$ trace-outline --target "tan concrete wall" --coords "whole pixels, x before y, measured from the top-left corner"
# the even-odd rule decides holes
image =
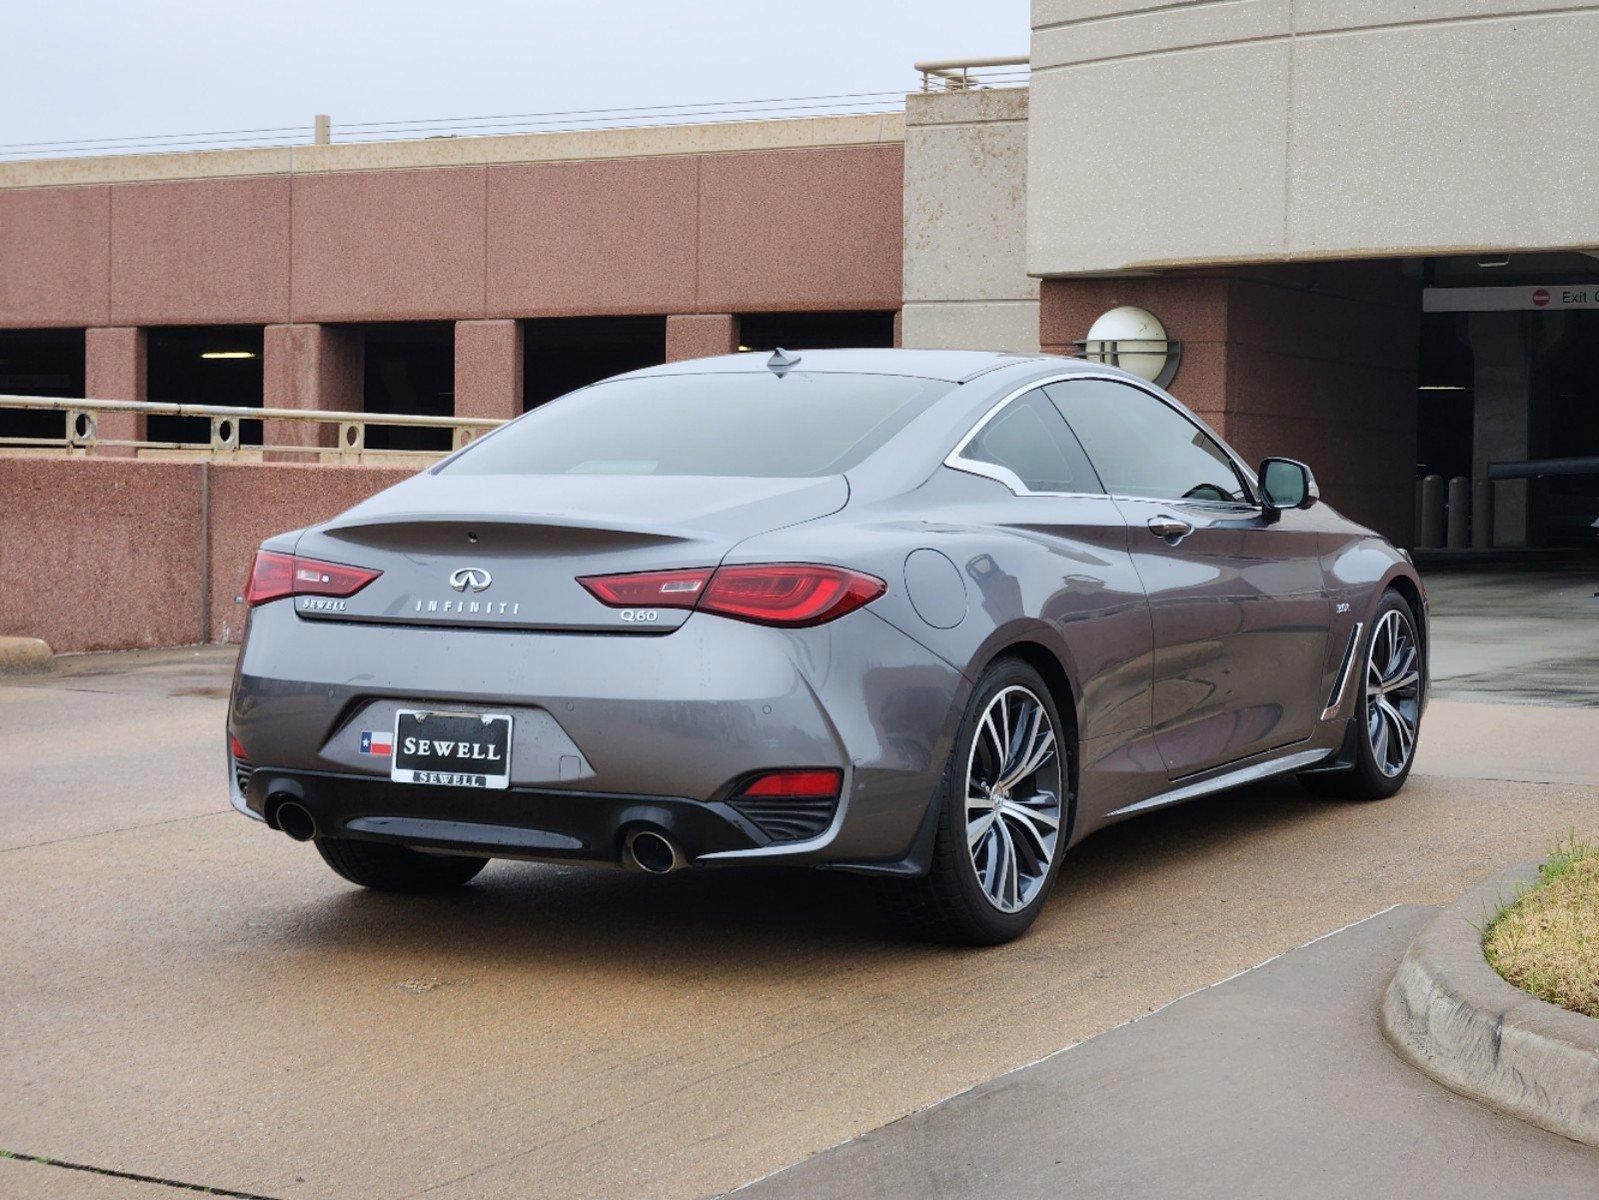
[[[1599,120],[1599,5],[1553,0],[1034,0],[1026,264],[1035,276],[1196,264],[1461,253],[1475,250],[1576,248],[1599,245],[1599,155],[1593,154]]]
[[[897,118],[870,116],[687,127],[0,164],[0,327],[339,322],[649,313],[898,308],[901,294],[902,126]]]
[[[911,347],[985,348],[1024,351],[1038,350],[1038,283],[1026,273],[1025,248],[1028,95],[1026,89],[995,89],[962,93],[913,94],[907,99],[904,188],[904,298],[901,341]]]
[[[239,601],[255,549],[268,536],[328,518],[411,473],[406,469],[44,458],[0,458],[0,635],[43,638],[58,652],[121,649],[240,639],[245,612]]]

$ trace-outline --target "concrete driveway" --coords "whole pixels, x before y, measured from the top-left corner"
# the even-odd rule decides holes
[[[78,659],[52,677],[0,684],[0,903],[8,931],[0,1004],[0,1151],[268,1197],[688,1197],[725,1191],[1107,1029],[1319,935],[1398,903],[1441,903],[1504,865],[1536,856],[1571,828],[1593,829],[1599,765],[1599,710],[1436,702],[1426,723],[1418,772],[1401,798],[1371,807],[1318,803],[1285,782],[1208,800],[1116,827],[1078,848],[1039,926],[1019,944],[974,954],[900,943],[876,924],[861,881],[818,874],[707,872],[665,878],[498,862],[457,898],[411,899],[364,894],[332,876],[311,851],[232,813],[225,801],[221,733],[231,654],[212,649]],[[0,1195],[140,1197],[174,1193],[170,1187],[0,1159]]]
[[[739,1200],[791,1200],[856,1195],[881,1200],[1097,1200],[1102,1197],[1182,1197],[1186,1200],[1236,1200],[1240,1197],[1311,1197],[1328,1200],[1438,1196],[1456,1200],[1568,1200],[1599,1188],[1599,1152],[1451,1093],[1392,1052],[1373,1017],[1372,998],[1382,991],[1409,943],[1440,910],[1404,904],[1366,919],[1045,1060],[959,1095],[740,1190]]]

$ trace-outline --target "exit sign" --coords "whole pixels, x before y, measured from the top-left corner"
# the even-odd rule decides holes
[[[1548,284],[1502,287],[1429,288],[1423,292],[1423,308],[1425,312],[1552,310],[1556,309],[1599,308],[1599,283],[1579,283],[1575,284]]]

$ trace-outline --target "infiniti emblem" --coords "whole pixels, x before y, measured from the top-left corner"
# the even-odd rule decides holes
[[[450,587],[459,592],[471,591],[475,594],[488,589],[493,579],[488,570],[472,567],[465,567],[456,570],[449,577]]]

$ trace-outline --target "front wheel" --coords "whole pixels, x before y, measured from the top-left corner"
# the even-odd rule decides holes
[[[940,809],[930,873],[919,880],[881,880],[882,896],[891,914],[917,934],[936,940],[971,945],[990,945],[1012,940],[1034,922],[1057,878],[1069,828],[1070,745],[1046,683],[1032,667],[1017,659],[1000,659],[985,672],[973,692],[936,800]]]
[[[340,876],[361,886],[375,890],[414,893],[429,893],[450,890],[465,885],[485,867],[489,859],[474,856],[427,854],[400,845],[355,839],[317,837],[315,844],[324,861]]]
[[[1300,776],[1302,783],[1315,794],[1334,799],[1365,801],[1385,799],[1401,790],[1413,765],[1419,730],[1423,692],[1421,645],[1413,613],[1406,599],[1391,588],[1383,594],[1372,620],[1356,711],[1356,729],[1353,766],[1343,771]]]

